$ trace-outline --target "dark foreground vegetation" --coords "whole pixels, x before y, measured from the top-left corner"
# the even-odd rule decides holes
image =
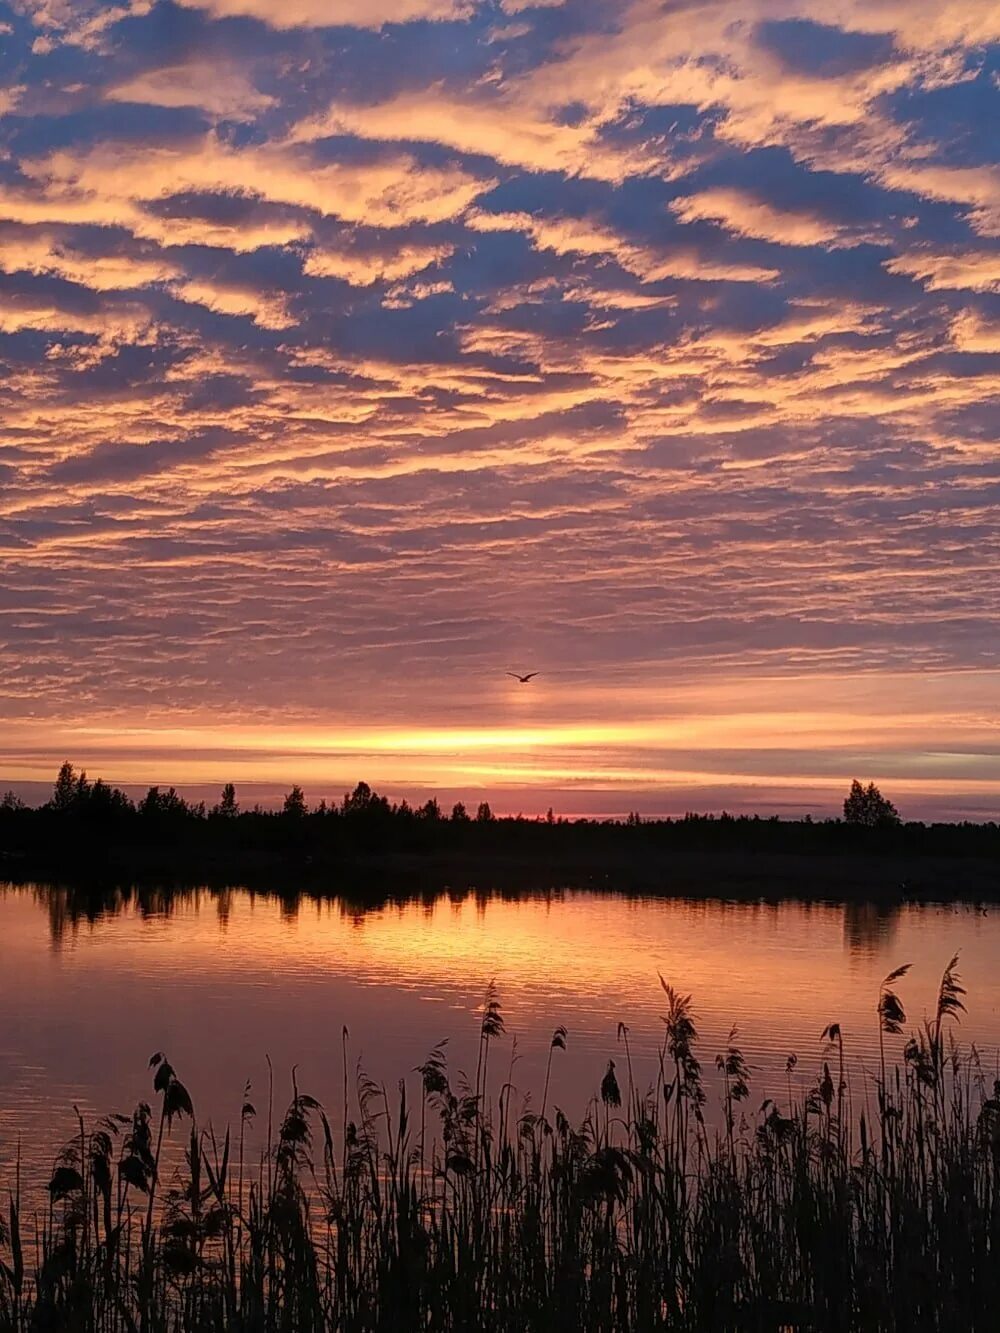
[[[853,1080],[839,1025],[827,1027],[821,1073],[807,1095],[757,1106],[735,1032],[714,1061],[719,1107],[708,1109],[691,1000],[664,983],[664,1027],[657,1077],[648,1089],[634,1083],[627,1028],[619,1027],[620,1058],[609,1064],[585,1120],[574,1128],[558,1108],[559,1061],[568,1033],[554,1030],[543,1084],[529,1100],[511,1086],[499,999],[486,995],[474,1080],[451,1075],[442,1045],[391,1092],[350,1071],[348,1036],[342,1033],[343,1105],[331,1116],[298,1086],[282,1115],[266,1109],[266,1148],[253,1163],[243,1147],[257,1112],[246,1093],[239,1127],[222,1135],[198,1123],[191,1097],[163,1054],[152,1057],[154,1097],[132,1114],[78,1127],[53,1169],[46,1206],[36,1212],[12,1180],[9,1216],[0,1233],[0,1329],[130,1333],[440,1330],[522,1333],[526,1330],[993,1330],[1000,1307],[1000,1090],[974,1051],[961,1055],[950,1038],[964,995],[953,960],[944,974],[932,1016],[903,1046],[905,1016],[897,991],[905,966],[887,976],[872,1004],[882,1052],[877,1068]]]
[[[66,763],[57,778],[52,799],[40,808],[27,808],[11,795],[0,800],[0,876],[166,876],[233,883],[273,875],[335,876],[340,871],[427,872],[441,883],[514,880],[517,873],[582,882],[614,876],[617,883],[719,892],[720,882],[759,888],[785,880],[800,893],[858,889],[985,898],[1000,892],[1000,825],[996,823],[928,824],[904,821],[873,785],[852,784],[841,818],[820,821],[690,814],[678,819],[647,820],[633,814],[624,820],[496,818],[486,802],[470,813],[461,803],[445,813],[433,799],[417,808],[387,800],[362,783],[339,801],[309,806],[301,789],[293,787],[280,810],[241,809],[234,786],[228,784],[215,807],[189,803],[173,789],[153,788],[138,802],[100,780],[92,782]]]

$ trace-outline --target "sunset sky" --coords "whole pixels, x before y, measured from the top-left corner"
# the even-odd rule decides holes
[[[393,796],[489,797],[502,810],[617,813],[721,809],[834,814],[852,776],[876,779],[908,816],[1000,816],[1000,5],[988,0],[289,0],[0,0],[0,786],[40,793],[65,757],[119,783],[237,784],[265,800],[297,781],[318,801],[362,777]],[[505,671],[542,673],[521,687]]]

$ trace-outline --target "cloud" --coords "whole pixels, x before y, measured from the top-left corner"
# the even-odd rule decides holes
[[[436,281],[398,283],[387,290],[381,302],[384,309],[410,309],[416,303],[430,298],[455,293],[454,285],[448,280],[443,279]]]
[[[140,202],[140,209],[130,219],[129,228],[137,238],[155,242],[164,247],[196,246],[229,251],[236,254],[248,253],[259,249],[287,247],[310,239],[313,233],[313,220],[294,206],[275,205],[249,194],[229,190],[188,192]]]
[[[968,211],[968,219],[975,232],[984,237],[1000,236],[1000,167],[991,164],[963,167],[932,163],[889,163],[879,174],[881,180],[891,188],[913,192],[927,199],[963,205]]]
[[[306,140],[337,134],[350,134],[366,140],[434,143],[465,154],[488,157],[501,164],[536,171],[560,171],[617,182],[632,174],[664,169],[665,156],[661,148],[641,143],[634,147],[603,141],[604,117],[594,115],[567,124],[551,117],[546,109],[536,110],[500,90],[478,90],[477,97],[456,98],[439,85],[372,104],[334,104],[323,114],[297,126],[296,137]]]
[[[7,34],[0,200],[0,695],[8,762],[48,771],[101,728],[116,762],[219,773],[232,761],[295,782],[302,773],[401,780],[571,788],[580,778],[652,800],[683,778],[695,792],[740,791],[752,805],[762,771],[786,797],[851,764],[875,734],[899,781],[934,786],[933,752],[962,741],[954,771],[970,791],[1000,793],[988,753],[997,683],[998,333],[996,67],[1000,19],[988,0],[717,0],[692,7],[634,0],[615,5],[316,0],[201,0],[171,5],[24,0]],[[504,668],[541,669],[532,693],[508,691]]]
[[[217,280],[186,279],[172,284],[171,290],[181,300],[204,306],[208,309],[224,315],[249,317],[261,328],[280,330],[290,328],[296,321],[288,310],[285,297],[279,293],[260,292],[251,288]]]
[[[400,241],[396,246],[389,245],[384,249],[363,249],[350,245],[337,249],[318,246],[311,249],[306,255],[303,267],[306,275],[316,277],[334,277],[358,287],[367,287],[379,281],[395,281],[413,276],[445,261],[454,251],[454,246],[447,244],[426,244]]]
[[[829,22],[841,23],[849,31],[890,33],[902,46],[917,50],[936,50],[948,46],[976,47],[1000,40],[1000,18],[990,0],[875,0],[870,5],[840,1],[832,7],[816,0],[807,7],[819,19],[823,14]]]
[[[671,210],[681,221],[689,223],[704,220],[716,223],[737,234],[769,241],[779,245],[805,246],[860,243],[861,238],[855,241],[841,239],[849,231],[809,210],[780,209],[742,189],[717,187],[675,199],[670,205]]]
[[[965,352],[992,354],[1000,355],[1000,318],[991,319],[974,310],[966,310],[957,315],[952,323],[952,338],[958,348]]]
[[[145,71],[106,90],[105,97],[111,101],[128,103],[132,102],[166,108],[196,107],[214,116],[249,121],[275,104],[275,98],[257,90],[248,71],[205,59]]]
[[[14,111],[25,89],[24,85],[9,85],[0,88],[0,115],[9,115]]]
[[[564,4],[566,0],[500,0],[500,8],[503,13],[510,15],[519,14],[526,11],[547,8],[557,8]]]
[[[139,144],[98,144],[83,153],[62,150],[20,163],[25,185],[0,187],[0,217],[16,221],[84,223],[126,227],[141,235],[168,230],[150,220],[147,208],[188,192],[228,194],[297,207],[322,215],[379,226],[447,220],[461,213],[490,184],[453,165],[426,167],[402,152],[386,153],[365,162],[321,161],[302,149],[267,144],[238,150],[210,134],[158,148]],[[197,242],[197,224],[189,227],[186,243]]]
[[[38,50],[46,53],[61,44],[97,51],[104,49],[108,31],[124,19],[147,17],[153,9],[156,0],[123,0],[119,3],[108,3],[104,0],[13,0],[12,7],[15,11],[26,15],[34,26],[46,34]]]
[[[365,0],[362,4],[355,0],[177,0],[181,6],[207,11],[213,18],[251,17],[278,29],[302,27],[324,28],[342,25],[365,28],[378,28],[391,23],[409,23],[417,20],[438,21],[468,19],[474,10],[471,0]]]
[[[0,332],[13,334],[31,331],[59,334],[90,334],[104,351],[137,342],[151,335],[152,321],[149,311],[137,303],[80,302],[57,290],[47,291],[40,287],[0,289]],[[50,348],[50,354],[58,355],[61,350],[57,344]]]
[[[0,229],[0,271],[8,273],[26,272],[41,276],[56,276],[97,292],[135,289],[178,277],[179,267],[155,251],[143,253],[125,249],[110,253],[84,253],[52,231],[25,228],[5,233]]]
[[[628,242],[610,228],[595,220],[565,217],[545,218],[522,214],[497,214],[475,211],[468,216],[467,223],[474,230],[488,233],[508,231],[525,233],[539,249],[552,251],[559,255],[582,255],[616,263],[645,282],[654,282],[672,278],[708,281],[768,282],[778,276],[777,271],[757,265],[718,260],[700,255],[693,246],[676,246],[657,249]]]
[[[929,290],[969,290],[983,292],[1000,292],[1000,251],[968,250],[949,254],[929,251],[915,251],[896,256],[884,263],[889,272],[916,278]]]

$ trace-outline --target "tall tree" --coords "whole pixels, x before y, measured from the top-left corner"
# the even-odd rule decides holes
[[[306,815],[307,809],[303,789],[295,784],[292,789],[284,798],[283,809],[284,815],[294,818],[301,818]]]
[[[55,809],[62,812],[70,810],[76,802],[78,793],[78,780],[72,762],[65,761],[60,768],[54,787],[51,805]]]
[[[900,824],[901,820],[896,807],[880,791],[872,781],[865,788],[856,778],[852,783],[848,797],[844,801],[844,818],[847,823],[855,826],[871,828],[888,827]]]

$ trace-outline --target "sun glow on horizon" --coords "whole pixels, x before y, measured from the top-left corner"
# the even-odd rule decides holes
[[[524,686],[505,702],[504,685],[482,702],[490,722],[479,725],[359,725],[356,718],[315,718],[306,724],[253,716],[245,722],[194,716],[181,725],[169,714],[68,721],[57,730],[59,749],[31,752],[32,723],[15,724],[0,757],[15,780],[45,782],[61,756],[117,782],[182,785],[233,782],[305,784],[315,796],[336,794],[363,778],[396,794],[425,790],[522,796],[531,808],[553,804],[573,810],[575,792],[603,793],[627,807],[630,792],[674,810],[679,800],[745,808],[771,809],[804,792],[804,807],[833,812],[849,779],[858,773],[878,775],[900,796],[986,803],[999,794],[990,735],[999,730],[988,703],[998,683],[996,673],[940,673],[915,680],[906,673],[860,677],[829,676],[822,691],[812,675],[705,681],[669,691],[635,682],[627,689],[583,685],[579,702],[573,688]],[[948,706],[961,684],[962,711]],[[815,704],[817,691],[826,697],[822,709]]]

